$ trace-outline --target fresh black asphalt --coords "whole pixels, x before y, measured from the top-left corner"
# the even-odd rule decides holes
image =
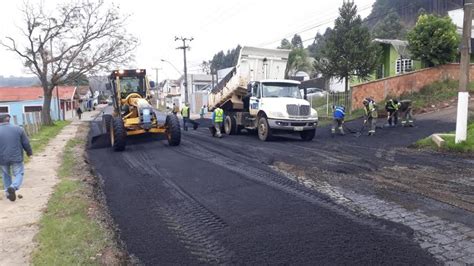
[[[129,253],[135,256],[145,265],[177,264],[396,264],[436,264],[433,258],[414,242],[411,230],[400,225],[355,214],[331,202],[327,197],[304,187],[271,170],[268,166],[274,159],[287,157],[289,161],[307,160],[318,152],[318,143],[341,142],[341,138],[332,140],[327,133],[319,133],[321,139],[308,143],[293,138],[283,138],[267,143],[259,142],[257,136],[246,135],[236,136],[226,136],[222,139],[212,138],[205,126],[195,131],[183,132],[181,146],[170,148],[165,140],[158,138],[152,139],[145,137],[131,138],[125,152],[117,153],[106,147],[94,146],[88,151],[89,160],[102,179],[108,207]],[[370,141],[363,140],[350,136],[346,136],[348,147],[370,145]],[[371,168],[370,161],[366,160],[367,166],[362,165],[360,169]],[[442,124],[440,130],[453,126]],[[322,153],[318,159],[323,160],[327,153]],[[382,137],[375,136],[378,141],[382,142]],[[360,148],[352,152],[360,152]]]

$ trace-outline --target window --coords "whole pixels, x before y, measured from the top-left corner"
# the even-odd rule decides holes
[[[24,106],[24,111],[25,113],[34,112],[41,112],[42,110],[42,106]]]
[[[407,72],[412,71],[413,65],[413,61],[410,59],[398,59],[396,62],[396,68],[395,70],[396,74],[401,74]]]
[[[9,107],[7,106],[0,106],[0,113],[4,113],[8,114],[9,112]]]

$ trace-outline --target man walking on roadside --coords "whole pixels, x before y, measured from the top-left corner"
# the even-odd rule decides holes
[[[28,157],[32,156],[32,150],[27,136],[25,132],[21,127],[10,124],[10,115],[6,114],[2,114],[0,117],[0,165],[6,197],[11,201],[16,201],[16,191],[19,190],[23,180],[24,171],[23,158],[23,151],[25,151]],[[12,175],[14,178],[12,181]]]

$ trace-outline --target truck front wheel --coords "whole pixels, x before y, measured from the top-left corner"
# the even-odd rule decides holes
[[[228,135],[233,135],[237,134],[237,125],[235,117],[231,115],[229,115],[225,117],[224,126],[225,133]]]
[[[267,141],[271,139],[272,135],[271,128],[270,128],[266,117],[260,117],[258,121],[258,133],[259,139],[263,141]]]
[[[312,130],[303,131],[300,133],[301,139],[305,141],[309,141],[313,140],[314,136],[315,138],[316,129],[312,129]]]

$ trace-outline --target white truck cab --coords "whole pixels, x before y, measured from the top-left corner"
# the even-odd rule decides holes
[[[287,132],[302,132],[302,138],[308,140],[313,138],[318,121],[318,117],[317,113],[303,97],[300,92],[299,86],[300,82],[289,80],[264,80],[248,83],[251,88],[251,95],[249,101],[249,112],[251,116],[258,117],[257,125],[260,139],[265,140],[274,133],[285,131]]]
[[[228,134],[238,134],[241,129],[256,130],[260,139],[264,141],[269,140],[274,134],[298,132],[303,140],[309,141],[314,138],[318,121],[318,114],[302,96],[299,88],[300,82],[296,81],[283,79],[288,58],[289,50],[248,47],[242,47],[237,65],[218,84],[209,94],[208,105],[211,111],[217,107],[223,108],[225,114],[224,131]]]

